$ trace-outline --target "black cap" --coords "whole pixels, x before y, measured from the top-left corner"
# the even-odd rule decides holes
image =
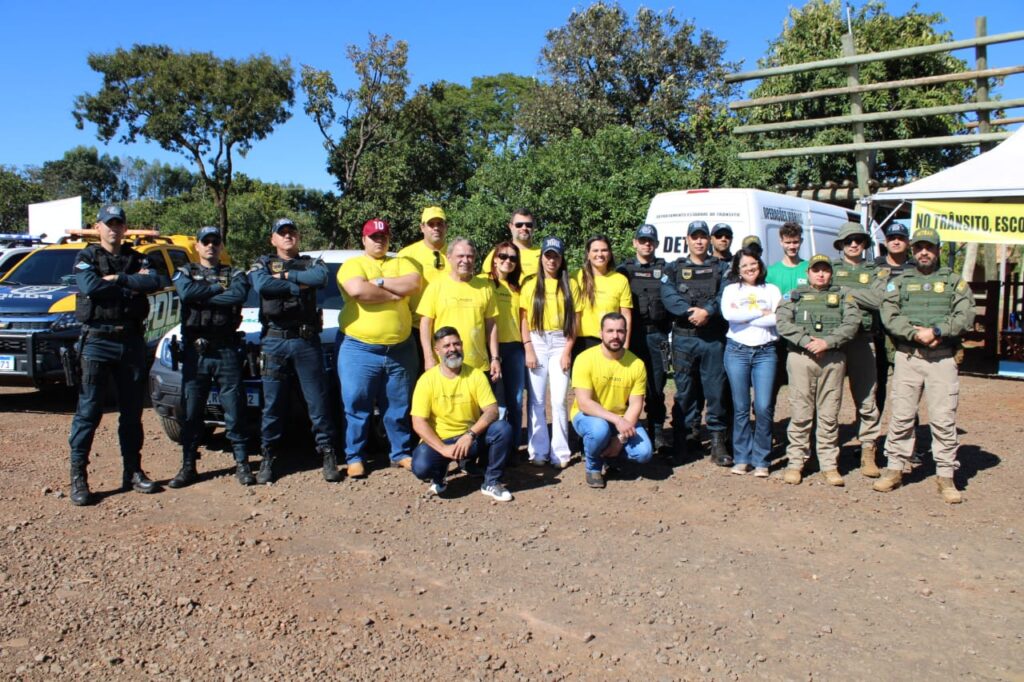
[[[886,238],[895,237],[901,237],[905,239],[909,239],[909,230],[907,226],[901,223],[893,222],[885,227],[884,233]]]
[[[108,205],[103,207],[102,207],[98,214],[97,219],[99,222],[108,223],[113,220],[118,220],[126,224],[126,219],[124,210],[120,207],[115,205]]]
[[[297,229],[297,227],[291,219],[287,218],[280,218],[273,223],[272,230],[272,234],[277,234],[283,227],[290,226]]]
[[[658,241],[658,235],[656,227],[650,224],[644,224],[637,228],[635,235],[635,239],[639,240],[645,238],[653,240],[656,242]]]
[[[197,242],[202,242],[206,238],[212,236],[216,236],[220,239],[220,232],[218,228],[213,226],[204,226],[198,231],[197,236]]]
[[[687,229],[687,236],[691,236],[698,232],[702,232],[705,234],[710,235],[710,231],[706,222],[701,220],[690,222]]]
[[[730,225],[725,223],[718,223],[713,226],[711,233],[712,235],[716,235],[721,232],[727,232],[731,238],[733,235],[733,231]]]

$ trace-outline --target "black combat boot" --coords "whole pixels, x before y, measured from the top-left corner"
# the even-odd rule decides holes
[[[262,485],[272,483],[274,479],[273,464],[276,457],[274,450],[269,447],[265,447],[263,451],[259,469],[256,478],[256,482]]]
[[[139,467],[133,471],[127,469],[123,472],[122,487],[124,491],[131,490],[144,494],[150,494],[158,492],[160,488],[158,484],[150,479]]]
[[[86,506],[91,504],[93,500],[88,484],[87,475],[87,464],[72,464],[70,478],[71,487],[70,500],[73,505],[78,506]]]
[[[323,477],[325,481],[332,482],[338,482],[342,480],[342,475],[338,468],[336,453],[333,446],[318,446],[317,451],[323,456]]]
[[[168,482],[168,486],[173,489],[183,488],[198,481],[198,475],[196,465],[196,453],[183,454],[183,462],[180,471]]]
[[[256,479],[252,474],[248,460],[247,459],[242,461],[236,461],[236,470],[235,475],[240,485],[245,486],[250,486],[256,484]]]
[[[726,445],[726,438],[724,432],[711,432],[710,437],[710,455],[713,462],[717,465],[723,467],[729,467],[733,466],[733,458]]]

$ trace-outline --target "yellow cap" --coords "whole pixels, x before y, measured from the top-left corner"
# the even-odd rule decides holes
[[[421,224],[427,224],[430,220],[438,218],[442,220],[447,221],[446,215],[443,209],[438,206],[431,206],[424,209],[421,215],[421,219],[420,220]]]

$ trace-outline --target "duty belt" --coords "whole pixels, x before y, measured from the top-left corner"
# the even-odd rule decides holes
[[[898,351],[906,353],[910,355],[918,355],[922,357],[934,357],[938,356],[945,357],[952,357],[955,353],[955,349],[952,345],[945,343],[935,348],[930,348],[915,344],[899,343],[895,345]]]
[[[303,338],[309,340],[317,336],[319,332],[311,325],[303,325],[297,328],[287,329],[281,329],[269,327],[264,330],[264,337],[287,339]]]
[[[131,336],[141,334],[141,327],[136,325],[103,325],[101,326],[88,326],[84,327],[83,332],[87,335],[102,339],[119,340]]]
[[[209,336],[202,336],[194,338],[189,338],[185,340],[186,344],[191,343],[196,350],[201,354],[211,351],[219,350],[227,348],[232,349],[240,347],[241,343],[239,336],[236,334],[228,337],[220,336],[215,337]]]

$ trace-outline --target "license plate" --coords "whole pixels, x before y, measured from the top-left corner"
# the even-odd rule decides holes
[[[0,355],[0,372],[12,372],[16,370],[15,360],[15,356],[11,355]]]
[[[260,407],[260,394],[257,388],[245,388],[246,396],[246,404],[250,407]],[[208,397],[207,404],[216,406],[220,406],[220,395],[218,390],[212,389],[211,390]]]

